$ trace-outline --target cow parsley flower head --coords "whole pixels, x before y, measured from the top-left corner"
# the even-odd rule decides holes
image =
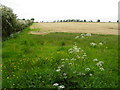
[[[59,88],[65,88],[65,86],[64,85],[60,85]]]
[[[97,46],[97,44],[93,42],[89,44],[94,47],[95,46]]]
[[[83,33],[79,36],[85,36],[85,34]]]
[[[57,69],[56,72],[60,72],[61,70],[62,69]]]
[[[91,36],[91,33],[87,33],[86,36]]]
[[[99,61],[96,65],[99,67],[100,67],[105,63],[103,61]]]
[[[73,58],[70,60],[74,60],[73,61],[77,59]]]
[[[81,36],[81,38],[84,38],[84,36]]]
[[[72,63],[69,63],[69,65],[72,65]]]
[[[83,55],[83,57],[86,57],[88,55]]]
[[[66,60],[69,60],[67,57]]]
[[[86,68],[85,71],[90,71],[90,68]]]
[[[94,74],[89,74],[91,76]]]
[[[98,59],[93,59],[93,61],[98,61]]]
[[[102,71],[104,71],[104,68],[102,67],[99,69]]]
[[[65,59],[60,59],[63,60]]]
[[[101,43],[100,41],[99,45],[103,45],[102,41]]]
[[[58,86],[59,84],[58,83],[54,83],[53,86]]]
[[[59,65],[58,69],[62,68],[60,67]]]
[[[79,37],[80,36],[76,36],[75,39],[78,39]]]
[[[62,74],[65,76],[68,74],[64,73]]]

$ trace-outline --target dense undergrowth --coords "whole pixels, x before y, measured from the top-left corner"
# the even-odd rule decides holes
[[[3,88],[114,88],[118,87],[118,52],[118,36],[114,35],[98,35],[94,34],[66,33],[50,33],[46,35],[32,35],[27,33],[32,30],[28,28],[23,31],[24,32],[17,33],[12,36],[7,40],[2,43],[3,47],[3,58],[2,62],[3,62],[2,66],[3,70],[2,74],[3,76]]]

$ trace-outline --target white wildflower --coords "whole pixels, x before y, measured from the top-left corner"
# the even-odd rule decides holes
[[[94,74],[89,74],[91,76]]]
[[[73,58],[70,60],[74,60],[73,61],[77,59]]]
[[[90,71],[90,68],[86,68],[85,71]]]
[[[65,76],[68,74],[64,73],[62,74]]]
[[[58,69],[62,68],[60,67],[59,65]]]
[[[86,36],[91,36],[91,33],[87,33]]]
[[[99,45],[103,45],[102,41],[101,43],[100,41]]]
[[[83,33],[79,36],[85,36],[85,34]]]
[[[97,44],[93,42],[89,44],[92,46],[97,46]]]
[[[52,85],[54,86],[58,86],[60,84],[56,83],[54,84]]]
[[[62,69],[57,69],[56,72],[60,72],[61,70]]]
[[[69,60],[67,57],[66,60]]]
[[[101,67],[103,65],[100,63],[95,64],[99,67]]]
[[[93,59],[93,61],[98,61],[98,59]]]
[[[103,66],[101,65],[105,63],[103,61],[99,61],[96,65],[99,67]]]
[[[63,60],[65,59],[60,59]]]
[[[81,75],[79,76],[84,75],[85,75],[85,73],[81,73],[81,72],[76,75]]]
[[[80,36],[76,36],[75,39],[78,39],[79,37]]]
[[[104,62],[103,61],[99,61],[99,63],[104,64]]]
[[[61,65],[61,67],[64,67],[64,65]]]
[[[81,38],[84,38],[84,36],[81,36]]]
[[[86,57],[81,57],[83,59]]]
[[[69,65],[72,65],[72,63],[69,63]]]
[[[81,50],[81,52],[84,52],[84,50]]]
[[[59,88],[65,88],[65,86],[64,85],[60,85]]]
[[[104,68],[102,67],[99,69],[102,71],[104,71]]]
[[[86,57],[88,55],[83,55],[83,57]]]

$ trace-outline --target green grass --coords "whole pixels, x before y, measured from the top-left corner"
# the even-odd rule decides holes
[[[81,34],[75,33],[52,33],[45,35],[31,35],[27,33],[32,30],[28,28],[21,32],[21,33],[10,38],[2,43],[3,47],[3,61],[2,59],[3,67],[3,71],[2,75],[3,79],[3,88],[54,88],[58,88],[52,85],[57,82],[60,85],[64,85],[66,89],[67,88],[117,88],[118,86],[118,55],[118,36],[114,35],[100,35],[92,34],[92,36],[83,38],[75,39],[76,36]],[[70,59],[74,57],[75,57],[76,53],[74,54],[69,54],[68,50],[73,47],[75,41],[77,45],[77,46],[83,49],[87,55],[88,56],[84,59],[77,59],[76,61],[66,60],[65,60],[63,64],[61,59],[66,59],[66,58]],[[96,66],[96,62],[92,61],[92,60],[96,58],[100,61],[104,62],[103,66],[105,70],[104,71],[100,71],[98,67]],[[98,47],[98,46],[94,47],[90,46],[91,41],[92,42],[99,43],[99,42],[103,42],[103,46]],[[60,72],[56,72],[57,68],[62,65],[65,67],[61,67],[61,71]],[[85,71],[85,68],[89,68],[92,70],[88,71]],[[84,53],[80,52],[79,54],[80,56]],[[80,75],[80,73],[85,73],[85,75]],[[68,75],[63,75],[63,73],[67,74]],[[93,74],[90,77],[89,74]],[[72,63],[71,65],[68,63]]]

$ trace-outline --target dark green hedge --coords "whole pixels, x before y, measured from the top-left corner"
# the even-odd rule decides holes
[[[9,37],[12,33],[20,31],[29,26],[34,22],[34,21],[33,17],[31,20],[19,19],[17,19],[17,15],[12,12],[14,11],[10,8],[3,5],[0,5],[0,12],[3,14],[1,15],[2,21],[2,34],[3,40],[7,37]]]

